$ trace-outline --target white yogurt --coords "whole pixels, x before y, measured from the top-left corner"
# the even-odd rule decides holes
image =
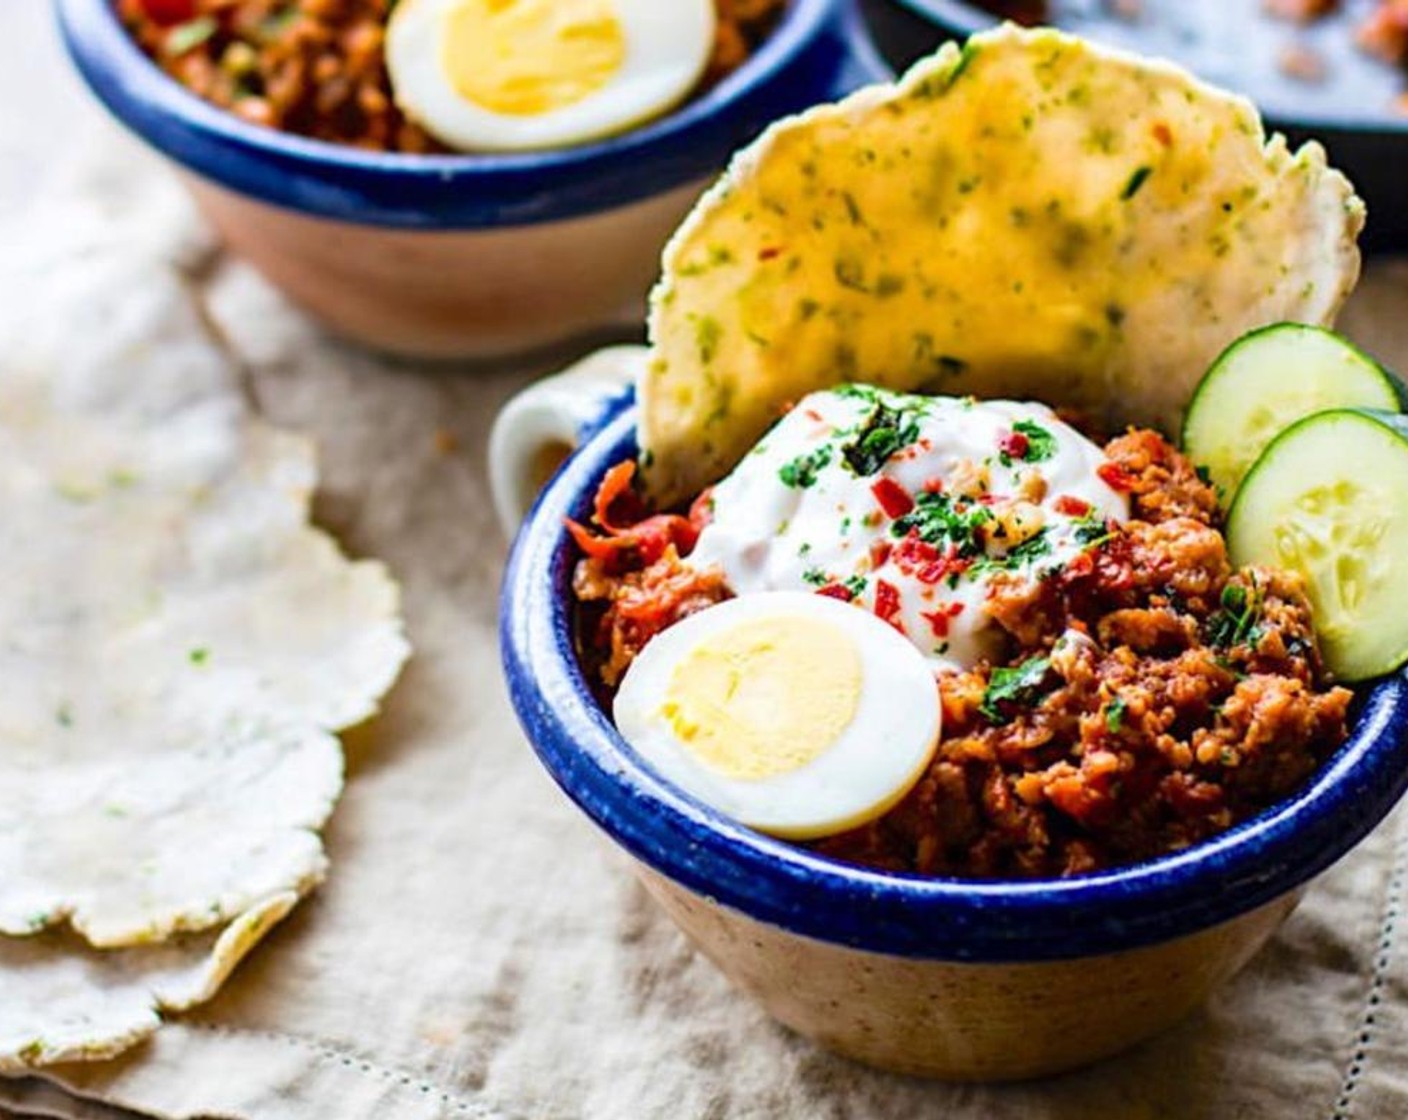
[[[687,562],[699,568],[719,566],[735,594],[811,588],[851,600],[894,624],[939,668],[965,668],[1001,652],[1001,636],[987,609],[989,590],[997,577],[1034,581],[1063,566],[1103,533],[1104,522],[1129,518],[1128,501],[1096,473],[1105,459],[1102,450],[1040,404],[902,395],[859,385],[810,394],[782,419],[713,491],[713,517]]]

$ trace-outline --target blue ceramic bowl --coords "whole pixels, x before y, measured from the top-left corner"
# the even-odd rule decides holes
[[[236,249],[337,330],[392,349],[435,354],[489,354],[538,345],[617,320],[639,322],[641,298],[658,269],[658,250],[710,176],[771,120],[890,76],[864,29],[853,0],[793,0],[774,33],[743,66],[710,91],[671,114],[623,135],[583,146],[529,154],[428,156],[367,152],[254,126],[205,102],[168,77],[139,50],[116,16],[111,0],[55,0],[64,42],[89,87],[117,119],[181,168],[208,216]]]
[[[613,418],[588,439],[542,494],[516,539],[503,587],[501,629],[504,665],[514,705],[535,751],[554,779],[603,832],[635,858],[649,887],[710,956],[786,1022],[856,1057],[893,1068],[952,1077],[1021,1077],[1067,1067],[1133,1043],[1186,1012],[1249,957],[1291,908],[1304,884],[1351,849],[1381,820],[1408,786],[1408,684],[1398,675],[1364,690],[1351,738],[1295,797],[1216,838],[1174,855],[1121,869],[1064,880],[1019,882],[910,877],[840,864],[743,828],[666,782],[624,742],[592,695],[574,650],[569,582],[575,554],[562,521],[587,518],[595,488],[608,466],[635,454],[636,411],[622,398]],[[837,1023],[848,1013],[863,1019],[843,1030]]]

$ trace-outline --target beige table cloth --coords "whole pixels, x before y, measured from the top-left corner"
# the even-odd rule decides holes
[[[251,273],[212,244],[165,171],[88,106],[58,55],[42,3],[10,0],[0,6],[0,313],[43,317],[47,276],[89,270],[95,257],[120,257],[133,279],[175,267],[210,327],[192,344],[223,348],[242,371],[259,406],[279,424],[312,432],[321,441],[324,482],[317,513],[354,553],[381,556],[401,578],[415,656],[378,724],[350,738],[348,792],[329,829],[331,881],[262,946],[211,1006],[170,1022],[153,1041],[117,1061],[0,1082],[0,1116],[114,1120],[138,1115],[279,1120],[807,1118],[1179,1118],[1392,1118],[1408,1116],[1408,951],[1402,927],[1408,817],[1400,813],[1318,884],[1272,945],[1191,1022],[1115,1061],[1052,1081],[1009,1087],[952,1087],[885,1076],[831,1057],[782,1030],[725,984],[650,904],[623,865],[541,773],[513,719],[499,671],[495,632],[497,586],[505,548],[491,515],[482,457],[494,409],[536,370],[482,371],[397,365],[327,339]],[[1384,358],[1408,370],[1408,264],[1376,264],[1346,318],[1349,331]],[[73,345],[112,324],[70,320]]]

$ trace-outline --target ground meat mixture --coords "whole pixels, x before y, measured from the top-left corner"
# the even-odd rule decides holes
[[[1071,562],[1042,580],[997,580],[988,608],[1009,639],[1009,654],[998,664],[939,675],[944,735],[928,772],[900,805],[867,827],[817,843],[818,850],[834,858],[899,872],[986,878],[1059,877],[1116,866],[1175,851],[1215,834],[1291,794],[1345,738],[1351,692],[1326,686],[1299,577],[1267,568],[1230,569],[1215,495],[1181,454],[1155,432],[1134,430],[1109,442],[1101,477],[1131,497],[1131,520],[1112,524]],[[586,554],[576,572],[575,589],[583,607],[582,645],[587,664],[608,695],[636,652],[656,633],[686,615],[730,596],[721,578],[681,564],[703,524],[706,494],[689,514],[646,516],[630,488],[630,465],[622,464],[604,482],[596,507],[597,532],[572,527]]]
[[[426,154],[447,150],[396,109],[384,62],[384,35],[387,18],[397,0],[116,0],[119,14],[138,43],[168,74],[203,98],[251,122],[326,141],[368,149]],[[701,88],[708,87],[742,64],[777,22],[787,0],[717,0],[720,16],[714,52]]]

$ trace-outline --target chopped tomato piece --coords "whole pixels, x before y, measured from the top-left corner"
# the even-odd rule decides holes
[[[851,602],[854,597],[853,593],[844,585],[837,583],[830,583],[818,589],[816,594],[836,599],[845,602]]]
[[[904,629],[902,622],[899,618],[900,606],[900,596],[898,590],[886,580],[878,580],[876,584],[875,603],[875,614],[884,621],[889,623],[903,633]]]
[[[1007,433],[999,439],[998,446],[1000,451],[1014,459],[1025,459],[1030,449],[1030,439],[1024,434],[1015,430]]]
[[[964,608],[964,603],[954,602],[942,606],[932,612],[926,612],[921,615],[929,624],[935,636],[939,638],[946,638],[949,633],[951,620],[961,614]]]
[[[871,486],[872,492],[883,511],[892,519],[896,519],[909,513],[914,507],[914,501],[908,492],[891,478],[881,476]]]
[[[1097,468],[1097,475],[1113,489],[1119,492],[1128,492],[1132,490],[1134,482],[1133,478],[1129,472],[1122,464],[1110,461],[1106,461]]]
[[[1088,515],[1092,508],[1090,504],[1082,499],[1069,495],[1059,495],[1052,504],[1056,512],[1067,516],[1082,517]]]

